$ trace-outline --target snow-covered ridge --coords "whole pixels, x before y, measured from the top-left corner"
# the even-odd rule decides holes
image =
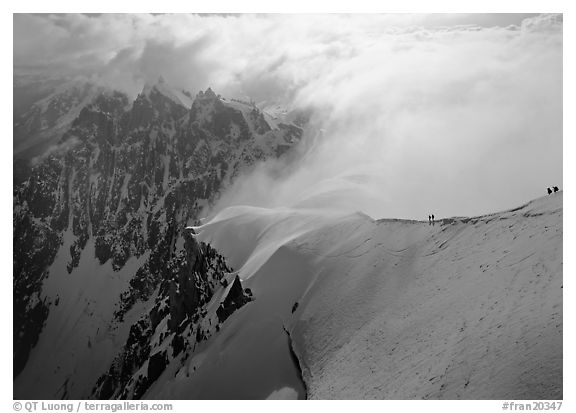
[[[284,327],[290,332],[303,372],[308,398],[337,399],[554,399],[562,397],[562,197],[562,191],[508,211],[479,217],[442,219],[432,227],[426,222],[398,220],[375,220],[357,214],[318,221],[305,232],[286,224],[286,212],[246,209],[225,214],[226,225],[203,226],[200,236],[211,240],[224,254],[245,263],[239,273],[248,275],[245,283],[254,293],[256,301],[230,318],[227,342],[220,342],[213,351],[228,356],[230,366],[264,352],[266,344],[281,339]],[[165,391],[153,395],[185,394],[193,383],[210,382],[233,386],[223,378],[234,373],[226,365],[206,376],[167,385]],[[292,376],[288,373],[284,379],[276,378],[277,388],[269,397],[290,393]],[[274,250],[256,271],[247,264],[273,244]],[[275,370],[274,357],[283,358],[282,349],[278,348],[276,356],[268,354],[266,364]],[[247,322],[251,326],[249,335],[237,335]],[[235,240],[243,242],[242,248],[235,250]],[[264,369],[258,373],[263,377],[273,373]],[[215,358],[209,347],[207,360]],[[240,229],[247,237],[232,234]],[[266,343],[256,340],[261,336],[267,337]],[[262,385],[255,376],[254,385]]]

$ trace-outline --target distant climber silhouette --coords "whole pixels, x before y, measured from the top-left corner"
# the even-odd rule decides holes
[[[553,187],[554,192],[560,191],[559,190],[557,186],[556,186]]]
[[[429,225],[433,225],[432,224],[431,218],[432,220],[431,215],[428,216],[429,220]]]
[[[434,214],[431,215],[432,220],[432,224],[434,227],[435,219]]]
[[[552,192],[551,188],[549,186],[547,189],[548,194],[550,195]]]
[[[299,303],[297,302],[295,302],[292,308],[292,313],[293,313],[297,310]]]

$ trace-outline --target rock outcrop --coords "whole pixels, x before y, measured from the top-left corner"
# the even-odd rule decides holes
[[[219,330],[215,314],[209,310],[211,301],[218,298],[217,293],[224,290],[227,318],[236,310],[251,301],[251,297],[244,294],[240,280],[237,275],[229,288],[223,287],[220,282],[231,271],[222,256],[205,243],[198,243],[191,233],[187,232],[183,250],[179,251],[166,270],[157,296],[149,311],[131,326],[128,339],[121,352],[115,359],[107,373],[99,378],[93,391],[92,397],[103,399],[117,398],[124,399],[139,399],[163,373],[171,363],[179,367],[195,352],[197,344],[205,340]]]

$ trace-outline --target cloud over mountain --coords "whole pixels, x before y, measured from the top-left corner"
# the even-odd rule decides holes
[[[210,85],[222,95],[249,97],[264,106],[274,103],[292,107],[313,108],[318,133],[307,156],[289,176],[270,175],[270,165],[258,169],[264,176],[247,177],[261,186],[255,190],[269,197],[252,197],[243,189],[243,199],[253,199],[261,206],[285,204],[284,199],[298,199],[313,188],[331,186],[325,182],[345,182],[364,194],[355,196],[353,204],[374,215],[417,217],[432,209],[447,214],[473,214],[510,206],[536,194],[551,183],[562,185],[562,16],[460,15],[236,15],[232,16],[164,15],[49,15],[14,15],[14,69],[87,74],[104,83],[124,89],[136,96],[144,83],[163,75],[170,84],[196,92]],[[460,196],[445,201],[455,191]],[[229,195],[225,204],[237,202]]]

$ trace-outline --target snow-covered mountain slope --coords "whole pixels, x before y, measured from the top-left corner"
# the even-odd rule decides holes
[[[142,365],[130,363],[120,371],[110,370],[110,363],[120,358],[134,323],[147,314],[161,295],[161,286],[180,263],[184,248],[185,227],[196,222],[202,209],[214,202],[220,192],[238,176],[261,160],[282,155],[300,139],[303,130],[292,124],[285,130],[262,125],[258,108],[252,108],[253,117],[245,117],[244,113],[229,106],[210,90],[198,94],[189,107],[185,106],[185,94],[173,90],[164,82],[146,87],[133,103],[121,92],[101,93],[81,109],[60,141],[61,150],[49,154],[33,168],[28,179],[14,188],[14,216],[13,229],[14,251],[14,395],[23,398],[69,398],[92,397],[96,381],[109,371],[114,389],[110,396],[118,397],[126,389],[124,379],[135,373],[132,369]],[[217,289],[204,279],[197,287],[211,297]],[[137,361],[146,362],[152,347],[144,347]],[[197,284],[193,282],[179,294],[185,295]],[[193,278],[209,276],[200,270]],[[170,299],[180,300],[178,293]]]
[[[238,272],[256,299],[233,315],[216,340],[209,343],[204,355],[198,357],[200,366],[191,377],[163,378],[163,388],[152,388],[147,397],[189,398],[224,395],[255,397],[295,397],[302,394],[297,385],[297,375],[285,367],[288,349],[277,344],[289,336],[303,374],[308,398],[330,399],[562,399],[562,192],[531,202],[514,210],[473,218],[444,219],[431,226],[426,222],[395,220],[375,221],[361,214],[327,219],[308,219],[307,231],[289,224],[303,218],[297,214],[250,209],[223,214],[228,218],[199,228],[201,239],[209,239],[216,248],[243,266]],[[275,246],[255,267],[253,258],[271,245]],[[234,240],[243,240],[240,250]]]

